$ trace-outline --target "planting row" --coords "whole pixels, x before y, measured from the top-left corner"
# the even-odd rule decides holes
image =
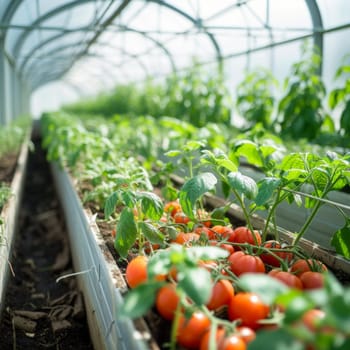
[[[173,119],[165,118],[158,140],[154,122],[148,117],[139,121],[144,137],[124,122],[119,124],[98,120],[81,122],[71,116],[46,115],[42,120],[42,131],[49,158],[68,168],[73,177],[82,200],[97,215],[97,223],[108,228],[120,266],[125,266],[125,276],[131,291],[126,295],[124,306],[116,310],[118,317],[137,318],[152,312],[161,320],[153,329],[155,338],[173,348],[180,346],[191,349],[256,349],[275,349],[292,344],[297,349],[303,349],[312,344],[318,349],[345,349],[349,344],[349,288],[345,286],[347,278],[340,283],[326,265],[308,255],[299,244],[309,224],[330,191],[343,188],[349,181],[349,158],[333,153],[323,156],[310,153],[296,153],[285,155],[278,166],[271,156],[277,150],[267,144],[260,144],[258,148],[237,148],[229,153],[206,147],[202,142],[185,140],[179,131],[184,131]],[[304,202],[312,209],[312,214],[290,244],[282,242],[279,229],[275,224],[275,210],[282,201],[301,201],[303,185],[311,189]],[[270,175],[257,182],[239,172],[239,160],[242,155],[248,157],[259,156],[268,169]],[[347,242],[348,218],[344,213],[345,227],[333,236],[334,245],[346,256],[349,246]],[[219,182],[226,197],[225,205],[209,209],[207,197],[216,191]],[[155,162],[164,144],[168,148],[167,156],[177,156],[178,162]],[[266,210],[268,214],[263,226],[257,230],[253,218],[258,209]],[[174,181],[174,164],[186,164],[186,172],[181,168],[176,171],[185,175],[179,188]],[[228,214],[232,207],[237,207],[245,222],[231,220]],[[175,145],[182,147],[172,151],[169,145]],[[145,150],[154,150],[150,158]],[[147,158],[139,159],[139,154]]]
[[[30,120],[24,118],[12,123],[7,126],[0,129],[0,313],[3,309],[6,284],[9,273],[13,273],[11,264],[9,260],[11,253],[14,235],[17,227],[20,201],[21,201],[27,155],[28,151],[28,135],[30,128]]]
[[[205,126],[211,123],[220,123],[230,127],[235,126],[245,130],[250,129],[259,123],[267,130],[288,139],[297,140],[305,139],[314,143],[349,148],[350,113],[349,65],[340,66],[335,72],[336,89],[327,92],[325,84],[319,74],[319,68],[321,64],[321,57],[316,49],[306,42],[302,46],[301,60],[292,65],[283,89],[271,72],[261,67],[247,73],[244,79],[238,84],[233,101],[222,74],[210,74],[197,64],[184,73],[171,76],[163,83],[148,81],[141,86],[133,84],[117,86],[113,92],[101,95],[92,100],[85,100],[64,108],[68,111],[93,115],[100,114],[110,117],[116,114],[133,115],[151,115],[157,118],[167,115],[189,122],[199,127]]]

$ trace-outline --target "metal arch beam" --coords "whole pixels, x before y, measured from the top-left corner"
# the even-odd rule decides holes
[[[72,8],[80,5],[86,3],[94,1],[95,0],[74,0],[58,7],[53,10],[48,12],[42,16],[36,19],[31,25],[31,26],[30,30],[25,31],[19,38],[16,43],[14,47],[14,56],[18,56],[18,54],[25,40],[33,30],[37,29],[37,27],[39,27],[41,23],[60,13],[68,10]]]
[[[19,73],[23,73],[27,64],[33,56],[37,50],[38,51],[46,45],[59,39],[63,37],[66,37],[67,33],[61,33],[59,34],[49,38],[46,40],[41,42],[33,48],[32,49],[29,53],[27,53],[19,67]],[[69,46],[78,46],[76,42],[68,44],[67,45],[59,46],[51,50],[48,54],[54,53],[59,50],[64,50]],[[80,44],[84,44],[82,43],[80,42]],[[38,57],[42,57],[42,54],[41,56]]]
[[[172,5],[162,0],[145,0],[148,2],[152,2],[165,7],[181,15],[187,19],[191,22],[196,26],[202,29],[208,36],[214,47],[216,52],[217,52],[217,59],[219,62],[219,69],[222,70],[222,67],[223,59],[220,47],[213,34],[209,32],[203,27],[202,23],[191,16],[187,13]]]
[[[96,31],[92,38],[91,38],[85,42],[85,48],[77,55],[72,59],[71,64],[85,54],[86,54],[90,46],[94,43],[105,28],[107,26],[111,23],[111,21],[117,17],[130,2],[132,0],[122,0],[118,7],[104,22],[100,24],[100,28]],[[84,2],[93,1],[91,0],[76,0],[66,4],[54,10],[47,13],[43,16],[39,18],[33,23],[33,27],[39,25],[42,21],[46,20],[51,17],[56,15],[64,10],[66,10],[74,6],[82,4]],[[30,31],[26,31],[18,40],[15,46],[14,50],[14,54],[17,55],[21,48]],[[65,70],[62,74],[65,74]]]
[[[322,73],[323,59],[323,28],[324,30],[323,23],[321,13],[316,0],[305,0],[312,20],[313,26],[313,36],[315,45],[317,46],[322,59],[321,60],[319,70],[319,74],[321,75]]]
[[[166,54],[166,56],[169,58],[170,64],[174,73],[177,71],[177,68],[172,56],[172,55],[166,47],[158,40],[154,38],[146,32],[140,31],[127,26],[119,25],[118,26],[118,27],[126,31],[139,34],[143,36],[151,41],[161,48],[160,49]]]
[[[116,48],[108,44],[98,43],[95,45],[99,45],[105,47],[110,47],[113,49],[120,51],[125,55],[129,57],[134,59],[140,66],[145,73],[146,77],[150,75],[147,68],[142,61],[138,55],[134,55],[127,52],[118,48]],[[58,59],[56,58],[61,58],[65,59],[67,56],[67,61],[65,62],[69,63],[69,66],[72,66],[73,62],[68,60],[72,56],[68,54],[59,57],[55,56],[51,57],[53,61]],[[28,79],[31,76],[30,71],[34,70],[37,71],[35,72],[39,71],[34,69],[38,65],[38,61],[33,63],[30,67],[28,73],[23,75],[25,75]],[[106,58],[102,55],[89,53],[84,56],[89,57],[98,57],[104,59]],[[71,43],[73,44],[66,45],[66,46],[63,50],[68,49],[75,46],[77,44]],[[108,60],[106,60],[106,62],[110,62],[111,65],[113,63]],[[118,67],[118,65],[114,65],[113,68]],[[60,47],[61,51],[62,51],[62,47],[61,49]]]
[[[23,1],[24,0],[11,0],[10,5],[5,13],[1,19],[1,23],[9,27],[9,24],[17,10]],[[93,0],[74,0],[71,2],[66,4],[59,7],[54,10],[49,12],[48,14],[54,12],[58,13],[62,11],[67,10],[70,8],[86,2],[95,1]],[[5,35],[3,36],[6,36],[7,29],[5,27],[4,31]],[[32,27],[33,29],[33,24]]]
[[[139,31],[129,27],[125,26],[118,26],[123,30],[139,34],[143,36],[157,45],[161,50],[165,52],[166,55],[169,59],[170,64],[174,73],[177,71],[177,68],[171,54],[168,50],[162,43],[146,33],[146,32]],[[67,33],[60,33],[57,35],[53,36],[33,47],[29,53],[27,53],[20,66],[18,70],[20,73],[24,73],[25,68],[27,64],[30,59],[35,53],[37,51],[42,48],[46,45],[59,39],[67,35]],[[50,54],[59,50],[63,50],[69,47],[78,45],[75,43],[55,48],[46,54]],[[70,33],[76,33],[75,31]],[[76,30],[79,31],[81,30]]]
[[[23,1],[24,0],[13,0],[11,1],[10,1],[6,11],[2,17],[1,19],[1,23],[6,24],[10,23],[11,20],[16,11],[20,5]],[[6,29],[5,31],[5,36],[6,34]]]

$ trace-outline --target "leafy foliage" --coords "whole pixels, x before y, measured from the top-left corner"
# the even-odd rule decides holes
[[[310,46],[308,42],[305,42],[303,48],[303,56],[301,60],[293,64],[291,74],[286,81],[288,88],[287,92],[283,98],[279,101],[278,111],[281,117],[281,133],[295,139],[306,138],[311,141],[316,138],[320,132],[321,128],[326,116],[323,106],[323,101],[326,95],[326,88],[318,72],[321,61],[321,56],[317,53],[317,48]]]
[[[240,115],[243,116],[248,127],[251,127],[260,122],[264,128],[269,129],[271,128],[272,118],[272,114],[274,110],[275,99],[273,89],[278,86],[278,82],[273,76],[271,72],[263,68],[261,68],[247,73],[242,82],[238,85],[237,90],[236,107]]]

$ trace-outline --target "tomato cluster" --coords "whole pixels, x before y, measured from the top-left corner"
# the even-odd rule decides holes
[[[254,339],[256,332],[264,328],[264,321],[271,319],[277,308],[275,305],[267,305],[258,294],[242,290],[237,286],[240,276],[249,273],[267,274],[289,287],[301,290],[306,289],[322,288],[324,275],[328,268],[319,261],[311,258],[305,259],[292,249],[276,241],[262,241],[259,231],[242,226],[234,227],[223,222],[219,223],[211,219],[207,212],[201,211],[196,222],[191,221],[183,212],[179,203],[176,201],[165,204],[166,225],[173,225],[178,228],[176,236],[167,237],[167,245],[177,244],[185,247],[200,246],[216,246],[226,250],[228,254],[227,258],[219,261],[211,260],[201,261],[197,264],[211,272],[213,285],[209,299],[204,306],[206,312],[201,308],[197,308],[187,295],[184,299],[179,292],[176,267],[172,267],[166,275],[158,275],[155,279],[164,282],[157,291],[154,306],[161,318],[173,322],[176,314],[176,340],[179,345],[188,349],[209,349],[209,342],[215,340],[216,348],[228,350],[233,349],[246,349],[248,343]],[[146,256],[137,256],[128,263],[126,270],[126,279],[130,289],[148,281]],[[218,322],[213,329],[211,317],[215,317],[226,322]],[[227,326],[231,321],[232,327]]]

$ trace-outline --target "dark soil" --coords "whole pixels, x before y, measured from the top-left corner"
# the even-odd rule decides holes
[[[14,173],[15,171],[17,160],[17,153],[10,153],[5,155],[0,158],[0,182],[7,183],[5,184],[10,184]]]
[[[35,151],[29,153],[29,158],[23,199],[19,215],[19,227],[12,256],[10,262],[15,276],[10,276],[6,296],[4,309],[1,316],[0,333],[0,346],[1,350],[12,349],[33,349],[37,350],[46,349],[82,349],[86,350],[93,349],[86,321],[83,298],[77,287],[75,278],[69,277],[57,281],[57,278],[73,272],[67,235],[62,214],[59,205],[48,164],[45,159],[45,155],[40,146],[40,140],[33,140],[35,144]],[[5,171],[0,167],[0,172]]]

